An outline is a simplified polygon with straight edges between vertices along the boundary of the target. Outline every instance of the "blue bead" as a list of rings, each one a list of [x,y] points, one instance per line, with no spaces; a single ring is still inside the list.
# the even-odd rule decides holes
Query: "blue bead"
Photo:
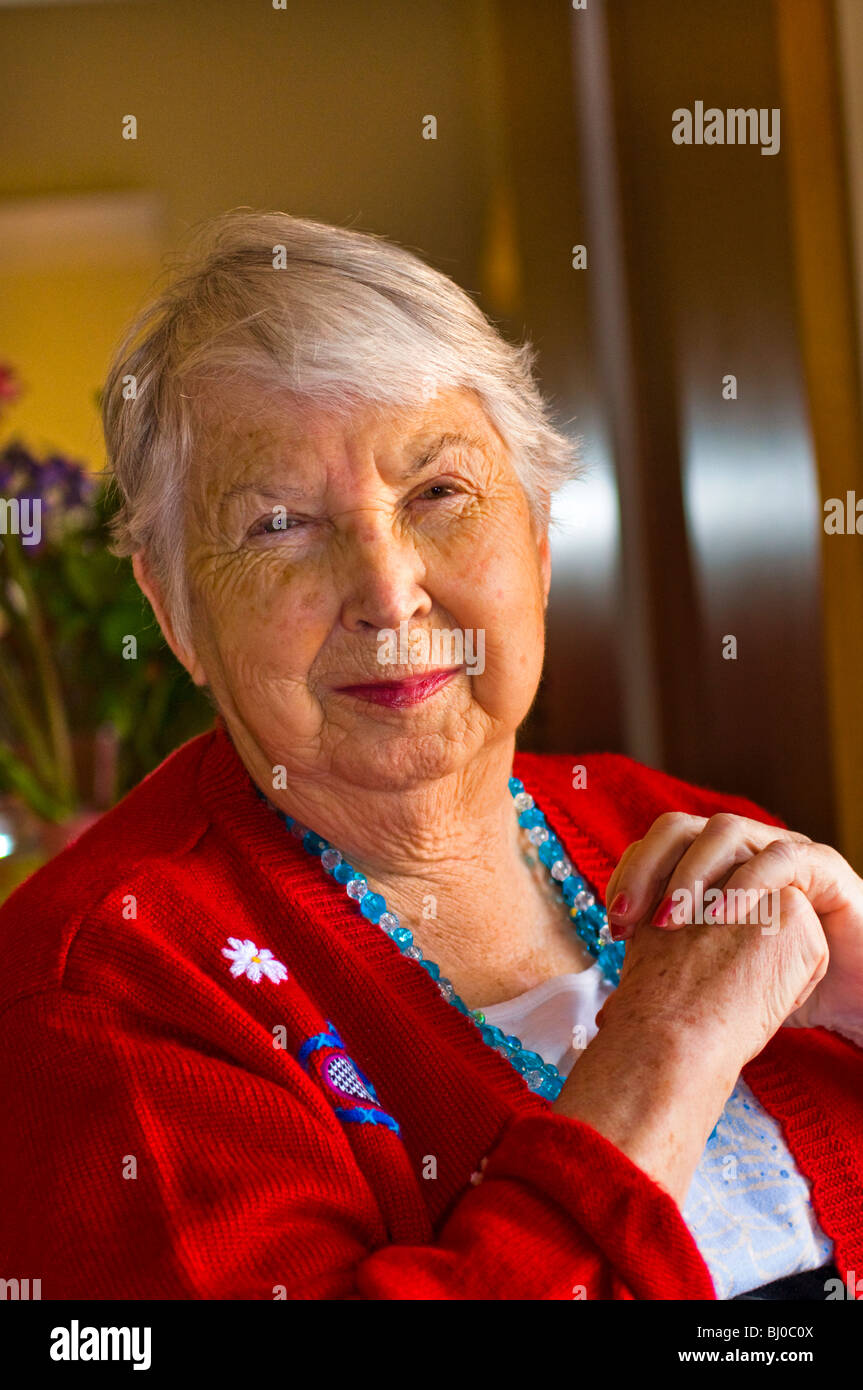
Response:
[[[386,903],[383,896],[370,891],[366,893],[360,901],[360,910],[372,923],[377,924],[381,916],[386,909]]]
[[[598,956],[600,967],[606,978],[615,985],[619,984],[622,961],[616,956],[617,945],[624,945],[618,942],[614,947],[605,948],[599,952]]]
[[[522,1048],[520,1040],[515,1035],[504,1035],[501,1029],[492,1024],[480,1022],[453,989],[450,982],[445,981],[445,997],[462,1013],[475,1023],[484,1042],[506,1057],[515,1070],[525,1077],[532,1074],[537,1082],[532,1092],[554,1102],[566,1082],[557,1069],[532,1050]],[[597,959],[606,978],[616,985],[619,981],[625,950],[624,942],[600,946],[597,934],[607,922],[607,913],[600,902],[593,906],[568,913],[576,933],[585,943],[592,956]],[[377,924],[387,909],[384,897],[368,888],[366,877],[344,860],[325,871],[343,886],[355,879],[366,885],[365,895],[356,901],[367,920]],[[320,856],[332,847],[327,841],[286,814],[283,818],[288,830],[303,829],[302,842],[307,852]],[[547,839],[537,847],[539,860],[550,870],[556,861],[567,858],[564,846],[556,835],[549,831]],[[566,907],[573,910],[578,894],[591,891],[584,878],[576,870],[559,885]],[[535,805],[518,814],[518,824],[528,831],[547,826],[545,814]],[[398,925],[387,933],[403,953],[414,944],[413,933],[406,927]],[[439,965],[422,958],[418,962],[436,982],[442,979]],[[512,776],[508,782],[509,791],[514,798],[525,791],[523,781]]]
[[[575,875],[570,875],[562,882],[561,887],[565,902],[572,907],[575,898],[579,892],[587,890],[585,881],[581,876]]]
[[[576,933],[582,940],[587,941],[594,940],[597,934],[595,927],[587,916],[586,911],[583,909],[578,911],[574,920]]]
[[[542,843],[538,848],[538,857],[545,865],[549,867],[558,860],[564,857],[564,851],[561,842],[554,836],[550,836],[549,839]]]

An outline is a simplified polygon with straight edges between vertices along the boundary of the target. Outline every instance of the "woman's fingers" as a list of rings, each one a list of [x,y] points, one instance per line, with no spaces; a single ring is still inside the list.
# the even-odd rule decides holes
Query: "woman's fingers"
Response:
[[[844,903],[844,879],[853,877],[853,871],[838,852],[829,846],[808,840],[774,839],[734,871],[725,884],[722,900],[705,919],[709,922],[726,923],[743,921],[758,909],[758,920],[763,924],[777,922],[773,930],[778,930],[778,904],[781,891],[787,887],[794,887],[803,893],[819,917],[828,916]]]
[[[807,837],[724,811],[708,818],[669,811],[657,819],[643,839],[632,845],[619,862],[610,884],[615,897],[608,895],[610,929],[617,940],[630,936],[636,925],[653,912],[652,925],[674,929],[691,919],[691,912],[701,910],[704,896],[771,842],[786,841],[811,845]]]
[[[674,929],[693,920],[709,921],[712,906],[720,900],[720,889],[727,886],[738,870],[771,844],[781,845],[810,844],[806,836],[752,819],[722,812],[711,817],[698,837],[677,864],[667,883],[663,900],[654,919],[654,925]],[[783,887],[792,882],[789,877],[776,887]]]
[[[654,821],[644,838],[630,845],[621,858],[608,884],[607,893],[608,916],[613,935],[618,939],[628,936],[638,921],[642,920],[656,904],[667,880],[681,856],[707,823],[705,818],[678,812],[665,812]]]
[[[624,851],[612,873],[606,887],[606,904],[611,905],[617,902],[618,896],[618,885],[622,872],[641,842],[640,840],[631,843]]]

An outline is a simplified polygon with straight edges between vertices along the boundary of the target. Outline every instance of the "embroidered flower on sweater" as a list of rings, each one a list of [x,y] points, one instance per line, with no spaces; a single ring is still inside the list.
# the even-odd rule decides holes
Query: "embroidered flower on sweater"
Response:
[[[233,977],[245,976],[256,984],[265,976],[274,983],[278,983],[288,978],[288,972],[284,964],[274,958],[270,950],[260,949],[250,940],[241,941],[237,938],[227,938],[230,949],[222,948],[222,954],[234,962],[230,967]]]
[[[483,1180],[484,1170],[488,1161],[488,1156],[484,1156],[480,1161],[479,1169],[471,1174],[470,1179],[471,1184],[475,1186],[479,1184]]]

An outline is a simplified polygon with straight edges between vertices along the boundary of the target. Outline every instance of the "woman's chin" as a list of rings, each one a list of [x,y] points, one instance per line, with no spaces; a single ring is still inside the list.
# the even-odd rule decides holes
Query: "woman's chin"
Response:
[[[457,771],[469,762],[484,741],[477,731],[466,729],[462,723],[459,730],[435,728],[425,732],[420,729],[387,730],[379,725],[369,732],[366,740],[359,736],[349,747],[344,741],[333,760],[332,773],[342,781],[376,791],[400,791],[432,779],[439,779]]]

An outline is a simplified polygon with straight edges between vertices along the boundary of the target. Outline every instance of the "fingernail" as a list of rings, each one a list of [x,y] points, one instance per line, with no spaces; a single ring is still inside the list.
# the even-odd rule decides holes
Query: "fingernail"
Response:
[[[664,927],[670,918],[674,905],[672,897],[669,896],[663,899],[652,920],[651,925],[657,927]]]
[[[635,934],[635,928],[631,923],[623,922],[609,922],[609,929],[611,936],[611,941],[629,941],[631,936]]]
[[[625,917],[629,909],[629,901],[625,895],[621,892],[617,893],[608,910],[608,914],[609,918],[621,918]]]

